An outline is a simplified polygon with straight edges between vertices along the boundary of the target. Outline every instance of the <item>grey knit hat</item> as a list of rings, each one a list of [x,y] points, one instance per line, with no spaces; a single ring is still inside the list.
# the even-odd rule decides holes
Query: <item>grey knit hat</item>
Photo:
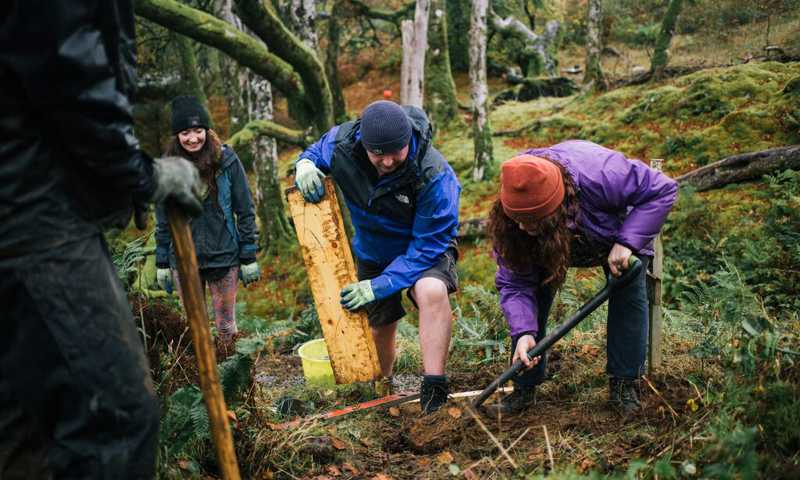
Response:
[[[412,132],[412,127],[404,110],[397,104],[391,101],[381,100],[372,103],[365,108],[361,116],[361,141],[365,148],[371,152],[378,154],[390,153],[398,151],[408,145]]]

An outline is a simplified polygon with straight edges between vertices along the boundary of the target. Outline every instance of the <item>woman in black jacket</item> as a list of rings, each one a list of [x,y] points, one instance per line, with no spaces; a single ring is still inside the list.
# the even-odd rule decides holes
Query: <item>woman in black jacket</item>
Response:
[[[187,158],[197,166],[205,187],[203,194],[203,214],[192,220],[191,226],[202,282],[207,284],[211,293],[218,336],[224,342],[229,342],[237,332],[235,313],[237,278],[241,278],[245,285],[258,280],[261,275],[256,260],[256,242],[257,234],[254,204],[242,164],[232,149],[222,144],[217,135],[210,127],[210,115],[197,98],[190,96],[179,96],[172,101],[172,130],[174,135],[167,146],[167,154]],[[176,262],[163,204],[157,207],[156,254],[158,284],[170,293],[177,282]]]

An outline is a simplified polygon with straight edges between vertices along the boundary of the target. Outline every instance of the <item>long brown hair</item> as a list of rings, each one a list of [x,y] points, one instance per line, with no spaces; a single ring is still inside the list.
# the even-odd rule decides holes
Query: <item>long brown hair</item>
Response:
[[[206,140],[201,150],[193,154],[186,151],[181,145],[177,134],[173,135],[168,141],[165,154],[169,156],[180,156],[194,163],[198,169],[201,177],[211,190],[216,190],[216,183],[215,179],[221,165],[221,159],[222,143],[216,132],[212,129],[206,129]]]
[[[556,211],[544,218],[536,221],[529,220],[525,223],[533,223],[536,231],[533,235],[520,228],[519,221],[525,219],[524,215],[517,219],[512,219],[504,212],[500,199],[496,200],[490,213],[487,229],[492,238],[495,250],[509,268],[520,273],[530,273],[536,266],[545,272],[544,284],[549,284],[556,289],[563,285],[570,262],[570,244],[572,234],[568,227],[570,221],[577,222],[578,207],[576,189],[572,178],[563,166],[556,162],[551,161],[560,169],[565,189],[564,199]]]

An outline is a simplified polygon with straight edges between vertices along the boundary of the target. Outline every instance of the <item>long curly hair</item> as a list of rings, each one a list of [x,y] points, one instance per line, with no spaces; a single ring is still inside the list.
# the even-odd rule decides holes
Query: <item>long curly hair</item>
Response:
[[[546,276],[543,282],[556,289],[563,285],[570,262],[570,243],[573,235],[568,226],[571,221],[577,223],[578,206],[576,189],[572,178],[563,166],[556,162],[548,160],[555,164],[561,172],[564,185],[565,198],[556,211],[539,221],[524,215],[515,216],[514,220],[506,214],[499,199],[495,201],[490,213],[487,229],[493,241],[494,249],[508,267],[516,272],[527,273],[538,267],[544,271]],[[527,232],[519,226],[521,221],[534,228],[532,233]]]
[[[169,156],[180,156],[194,163],[198,169],[201,177],[213,192],[216,190],[216,183],[215,179],[221,165],[221,161],[222,143],[217,133],[212,129],[206,129],[206,140],[201,150],[196,153],[191,153],[185,150],[181,145],[177,134],[170,137],[165,150],[165,154]]]

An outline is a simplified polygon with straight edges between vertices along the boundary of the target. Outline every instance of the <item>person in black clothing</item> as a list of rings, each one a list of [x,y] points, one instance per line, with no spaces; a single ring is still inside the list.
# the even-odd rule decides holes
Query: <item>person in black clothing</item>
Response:
[[[0,306],[0,475],[1,479],[74,478],[141,479],[154,478],[159,410],[143,349],[123,288],[112,263],[102,234],[103,226],[126,226],[135,206],[171,198],[188,213],[200,213],[198,171],[186,160],[174,157],[153,160],[141,151],[133,132],[131,103],[134,84],[134,18],[131,0],[7,0],[0,3]]]

